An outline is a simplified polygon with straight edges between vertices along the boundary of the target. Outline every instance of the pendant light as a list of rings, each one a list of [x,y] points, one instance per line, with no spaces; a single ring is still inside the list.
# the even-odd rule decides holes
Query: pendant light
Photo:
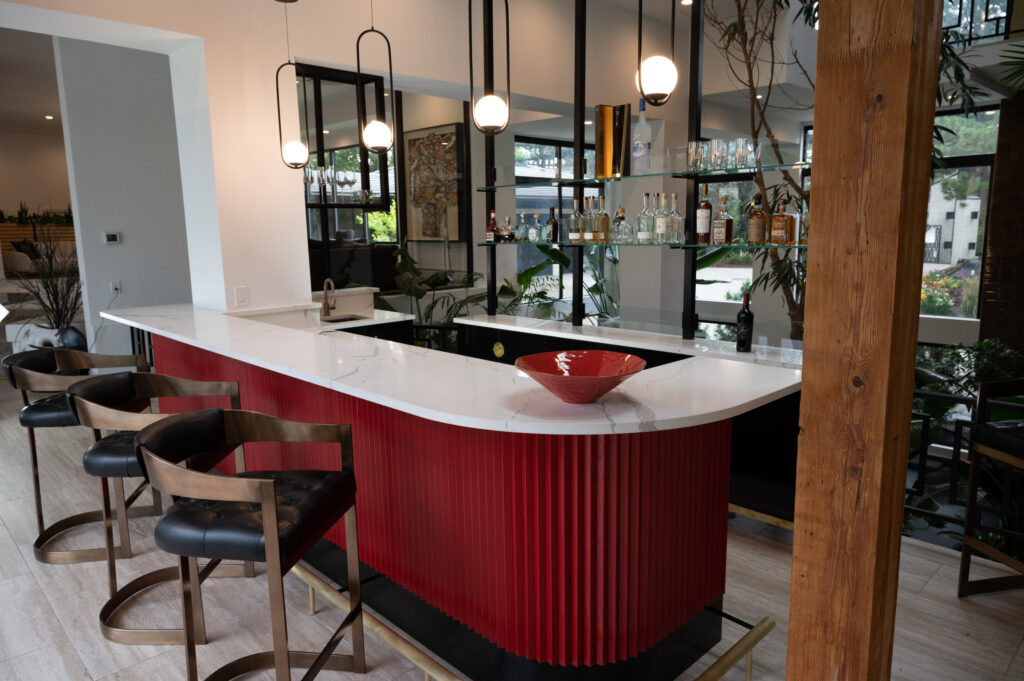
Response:
[[[361,142],[364,148],[373,153],[384,153],[390,150],[394,142],[393,124],[396,119],[395,110],[395,94],[393,78],[392,55],[390,41],[384,33],[374,28],[373,11],[373,0],[370,0],[371,22],[371,28],[364,30],[357,39],[357,87],[362,88],[360,44],[364,36],[374,32],[382,37],[387,47],[390,100],[392,124],[388,125],[386,121],[386,113],[382,116],[381,111],[375,106],[375,119],[369,122],[365,121],[365,106],[361,110]]]
[[[670,29],[670,58],[658,55],[643,59],[642,40],[643,18],[643,0],[639,0],[638,15],[638,66],[635,78],[636,87],[645,101],[653,106],[661,106],[668,101],[678,82],[678,73],[674,61],[675,25],[676,12],[675,7],[675,0],[669,0],[671,16]]]
[[[484,96],[473,104],[473,121],[476,128],[481,132],[488,135],[497,135],[506,129],[510,118],[510,41],[508,0],[504,0],[505,11],[506,67],[506,100],[501,98],[494,94],[493,86],[488,86],[485,82]],[[468,6],[469,26],[469,68],[470,102],[474,103],[473,46],[473,29],[472,12],[473,0],[469,0]]]
[[[284,142],[281,109],[280,86],[280,75],[282,70],[290,65],[295,71],[296,63],[291,60],[290,41],[287,13],[287,5],[297,0],[275,0],[284,4],[287,60],[278,67],[275,73],[275,83],[280,152],[283,163],[290,168],[297,169],[305,167],[308,163],[310,154],[308,110],[306,92],[306,79],[302,78],[303,110],[305,117],[305,123],[306,141],[304,142],[297,138]]]

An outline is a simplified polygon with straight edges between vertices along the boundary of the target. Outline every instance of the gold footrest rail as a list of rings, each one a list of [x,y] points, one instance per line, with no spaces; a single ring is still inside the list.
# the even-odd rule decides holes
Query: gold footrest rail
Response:
[[[428,655],[411,641],[392,629],[364,608],[363,613],[364,626],[384,641],[389,646],[414,664],[431,678],[440,681],[461,681],[460,677],[454,674]],[[326,599],[346,612],[352,610],[348,596],[342,593],[302,563],[291,568],[291,572],[313,590],[320,593]],[[212,676],[206,681],[214,681]],[[311,594],[311,609],[313,602]]]
[[[772,617],[765,617],[732,646],[702,674],[698,677],[697,681],[719,681],[727,673],[742,659],[746,656],[746,681],[752,681],[753,667],[753,648],[776,626]]]

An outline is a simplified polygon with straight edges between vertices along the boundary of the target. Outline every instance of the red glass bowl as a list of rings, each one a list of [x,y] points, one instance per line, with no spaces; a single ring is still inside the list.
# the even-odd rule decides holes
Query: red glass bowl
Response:
[[[602,350],[578,350],[541,353],[521,357],[516,360],[515,367],[528,375],[564,402],[574,404],[584,404],[594,402],[628,378],[644,369],[647,361],[634,355]]]

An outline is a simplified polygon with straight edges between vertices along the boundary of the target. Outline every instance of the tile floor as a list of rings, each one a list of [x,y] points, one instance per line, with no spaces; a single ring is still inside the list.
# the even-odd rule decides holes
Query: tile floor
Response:
[[[101,563],[69,565],[40,565],[31,554],[35,528],[26,439],[16,417],[21,398],[5,386],[0,394],[0,681],[178,681],[184,678],[183,652],[175,646],[126,646],[107,642],[99,633],[95,617],[106,596],[105,566]],[[1024,680],[1024,591],[956,599],[957,553],[910,539],[903,544],[893,679],[909,681]],[[778,625],[757,648],[754,679],[784,679],[790,565],[790,533],[737,517],[730,528],[725,610],[752,623],[770,614]],[[269,647],[270,637],[263,577],[252,580],[221,579],[208,581],[204,589],[210,644],[199,649],[200,673],[206,674],[237,655]],[[71,428],[39,432],[41,475],[47,521],[99,505],[99,482],[82,471],[79,456],[91,439],[86,429]],[[317,616],[308,615],[305,586],[292,576],[287,579],[289,629],[294,647],[318,649],[340,620],[340,612],[322,601]],[[165,585],[147,592],[124,620],[127,625],[176,626],[180,611],[175,586]],[[154,547],[151,535],[154,518],[131,520],[134,559],[118,561],[120,582],[174,561]],[[367,634],[369,680],[421,681],[425,674],[374,636]],[[725,623],[723,642],[679,679],[690,681],[745,632],[737,626]],[[89,526],[68,534],[60,543],[70,548],[100,545],[99,527]],[[978,575],[1005,573],[1001,568],[981,566]],[[352,678],[341,673],[323,672],[321,679]],[[743,679],[743,668],[736,668],[727,679]],[[249,678],[271,679],[266,673]]]

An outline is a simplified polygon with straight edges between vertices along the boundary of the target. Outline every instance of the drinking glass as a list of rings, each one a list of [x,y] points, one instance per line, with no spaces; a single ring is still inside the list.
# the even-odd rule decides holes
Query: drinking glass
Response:
[[[724,169],[728,167],[728,143],[724,140],[716,139],[711,141],[710,146],[710,154],[711,156],[710,169],[719,170]]]

